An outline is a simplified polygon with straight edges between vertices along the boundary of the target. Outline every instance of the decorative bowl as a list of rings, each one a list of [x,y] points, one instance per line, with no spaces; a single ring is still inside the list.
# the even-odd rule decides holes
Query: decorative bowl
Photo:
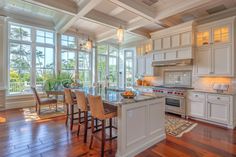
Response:
[[[121,96],[126,99],[133,99],[137,94],[134,92],[131,93],[133,94],[129,93],[131,94],[126,94],[127,90],[126,92],[121,93]]]

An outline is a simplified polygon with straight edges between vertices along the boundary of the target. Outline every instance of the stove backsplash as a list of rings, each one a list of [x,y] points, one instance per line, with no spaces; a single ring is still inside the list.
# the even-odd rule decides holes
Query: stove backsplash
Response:
[[[184,70],[186,71],[165,71],[164,74],[164,85],[167,86],[184,87],[191,87],[192,85],[192,71],[188,70]]]

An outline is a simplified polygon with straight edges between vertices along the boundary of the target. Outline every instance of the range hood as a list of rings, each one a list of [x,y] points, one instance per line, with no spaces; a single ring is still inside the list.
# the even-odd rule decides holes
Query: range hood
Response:
[[[153,67],[158,67],[173,66],[181,66],[192,65],[193,63],[192,59],[178,59],[174,60],[169,60],[157,61],[153,61],[152,64]]]

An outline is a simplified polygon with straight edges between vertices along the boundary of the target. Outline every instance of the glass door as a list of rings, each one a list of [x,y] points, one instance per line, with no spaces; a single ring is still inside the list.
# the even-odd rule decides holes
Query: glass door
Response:
[[[124,69],[125,79],[125,87],[128,88],[133,87],[134,81],[134,52],[130,50],[127,50],[124,52],[125,56],[125,65]]]

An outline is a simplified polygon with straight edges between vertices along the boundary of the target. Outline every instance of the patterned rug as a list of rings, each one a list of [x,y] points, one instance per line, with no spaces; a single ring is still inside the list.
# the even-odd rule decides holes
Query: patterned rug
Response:
[[[177,137],[181,137],[184,133],[186,133],[192,130],[192,129],[198,124],[184,119],[172,116],[166,115],[165,127],[166,131],[167,134],[170,135]]]
[[[31,107],[25,108],[22,109],[24,116],[25,120],[28,121],[39,120],[51,118],[60,116],[64,116],[66,114],[65,112],[64,105],[60,104],[58,104],[57,108],[57,112],[55,107],[54,105],[49,107],[50,106],[44,105],[46,106],[41,106],[41,108],[40,115],[37,114],[35,107]]]

